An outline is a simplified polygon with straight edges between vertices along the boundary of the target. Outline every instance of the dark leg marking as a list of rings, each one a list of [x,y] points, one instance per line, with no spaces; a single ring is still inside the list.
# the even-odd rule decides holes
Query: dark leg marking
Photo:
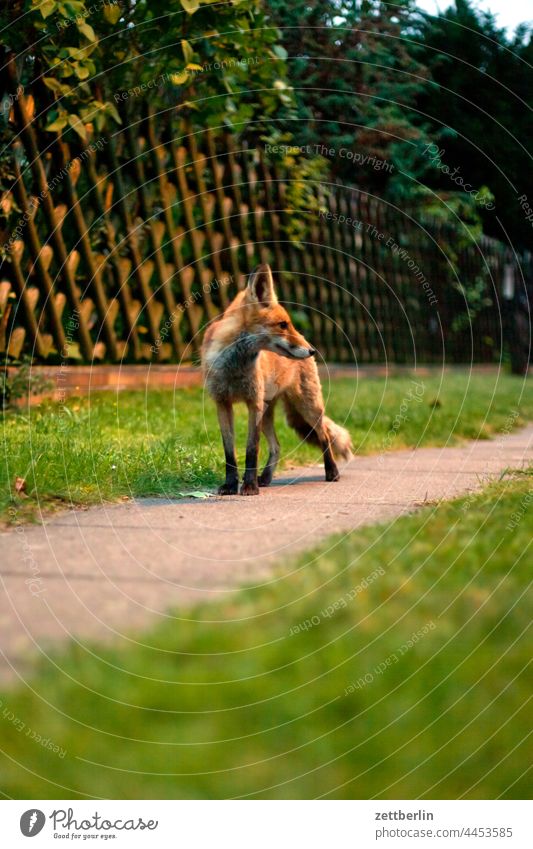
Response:
[[[223,442],[226,464],[226,478],[225,483],[220,486],[218,490],[218,495],[232,495],[237,494],[239,481],[238,471],[234,443],[234,427],[233,408],[231,404],[226,404],[218,403],[217,408],[218,418]]]
[[[275,402],[267,402],[262,421],[262,429],[268,443],[269,450],[269,454],[267,462],[258,480],[259,487],[264,487],[269,486],[273,478],[277,464],[279,460],[280,448],[274,425],[274,418]]]
[[[257,476],[257,468],[262,412],[256,405],[250,403],[248,406],[249,419],[248,424],[248,437],[246,449],[246,463],[243,481],[240,492],[241,495],[255,495],[259,494],[259,490]]]
[[[340,478],[340,474],[337,466],[335,462],[329,439],[326,438],[325,442],[322,443],[321,446],[323,453],[326,481],[338,481]]]
[[[326,481],[338,481],[340,478],[340,474],[336,464],[328,433],[323,422],[323,410],[317,418],[313,426],[316,434],[318,438],[320,447],[323,455],[325,471],[325,477]]]

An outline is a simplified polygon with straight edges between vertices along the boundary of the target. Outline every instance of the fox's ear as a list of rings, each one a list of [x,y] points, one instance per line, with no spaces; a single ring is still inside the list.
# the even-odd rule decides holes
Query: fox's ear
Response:
[[[247,294],[250,300],[268,305],[277,304],[277,300],[271,268],[268,264],[261,264],[252,273],[249,278],[247,290]]]

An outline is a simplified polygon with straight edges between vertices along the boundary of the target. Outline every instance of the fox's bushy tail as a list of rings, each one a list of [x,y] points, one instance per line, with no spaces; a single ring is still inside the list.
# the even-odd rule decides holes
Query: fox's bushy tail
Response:
[[[324,426],[328,434],[332,449],[336,457],[348,461],[353,457],[351,437],[347,430],[334,422],[328,417],[324,415],[323,420]],[[283,401],[287,422],[304,440],[320,447],[320,442],[317,434],[315,428],[306,421],[300,412],[290,399],[284,397]]]
[[[330,440],[335,456],[347,461],[353,458],[353,448],[351,438],[349,432],[344,428],[333,421],[328,417],[324,415],[324,423],[329,435]]]

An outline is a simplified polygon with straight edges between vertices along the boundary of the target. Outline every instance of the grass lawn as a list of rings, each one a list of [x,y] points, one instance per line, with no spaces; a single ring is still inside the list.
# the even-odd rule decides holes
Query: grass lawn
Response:
[[[425,509],[416,515],[333,539],[284,570],[279,579],[259,589],[241,591],[220,604],[182,612],[156,630],[116,647],[75,646],[63,651],[24,688],[0,696],[0,771],[2,793],[15,798],[73,798],[87,796],[119,798],[311,798],[324,795],[329,798],[527,798],[530,792],[528,735],[532,726],[530,656],[531,597],[527,598],[531,536],[531,476],[525,474],[496,483],[478,496]],[[32,738],[34,732],[63,751],[55,753]]]
[[[0,515],[10,520],[9,506],[17,506],[16,519],[37,517],[39,510],[63,503],[89,504],[126,497],[148,495],[177,496],[180,492],[214,487],[223,477],[223,456],[214,405],[199,388],[173,392],[139,392],[95,395],[92,399],[70,399],[64,407],[48,402],[25,413],[7,413],[1,422]],[[467,371],[446,373],[414,382],[408,377],[384,379],[340,379],[324,387],[328,413],[351,430],[358,454],[411,446],[452,444],[464,438],[485,438],[533,419],[533,394],[523,379],[504,374],[468,375]],[[284,465],[317,461],[317,450],[300,443],[294,433],[285,425],[281,409],[277,415]],[[246,410],[237,413],[238,445],[243,458],[246,428]],[[16,477],[26,480],[26,495],[21,498],[13,492]]]

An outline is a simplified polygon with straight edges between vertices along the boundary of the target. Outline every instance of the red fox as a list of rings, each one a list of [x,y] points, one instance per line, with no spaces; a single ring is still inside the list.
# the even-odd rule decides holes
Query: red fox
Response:
[[[275,403],[281,398],[289,425],[303,438],[319,446],[324,458],[326,481],[336,481],[340,478],[334,455],[348,460],[351,456],[351,442],[349,433],[325,416],[321,385],[315,360],[316,351],[294,327],[288,313],[278,301],[270,267],[263,263],[250,276],[247,288],[240,292],[221,316],[210,325],[205,334],[202,349],[202,363],[207,390],[216,402],[226,462],[226,479],[217,492],[221,495],[233,495],[238,492],[239,478],[234,442],[233,404],[241,400],[247,404],[249,416],[245,471],[240,495],[258,495],[260,487],[268,486],[271,482],[279,459],[280,448],[274,426]],[[265,467],[258,478],[258,450],[261,430],[266,438],[270,452]]]

